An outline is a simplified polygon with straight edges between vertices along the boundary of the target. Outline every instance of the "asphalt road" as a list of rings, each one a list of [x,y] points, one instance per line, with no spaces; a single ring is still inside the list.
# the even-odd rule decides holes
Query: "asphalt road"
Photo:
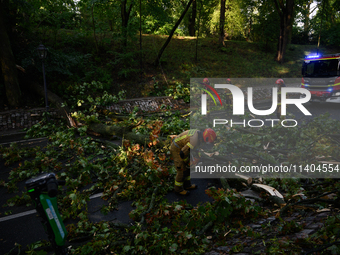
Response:
[[[305,105],[308,111],[309,110],[312,114],[312,116],[304,116],[302,112],[294,106],[290,106],[291,112],[295,115],[296,119],[302,120],[306,120],[306,121],[310,120],[315,117],[319,116],[326,113],[329,113],[331,118],[335,119],[340,120],[340,104],[330,103],[307,103]]]
[[[3,207],[8,200],[16,195],[20,196],[22,191],[26,191],[24,181],[18,184],[19,193],[8,193],[6,188],[0,186],[0,255],[5,254],[13,249],[15,255],[18,251],[14,244],[19,244],[22,250],[27,248],[28,245],[38,241],[48,240],[47,234],[45,233],[39,217],[33,206],[23,206]],[[126,224],[134,223],[129,217],[130,211],[134,209],[131,205],[133,201],[121,201],[118,205],[117,209],[105,215],[100,212],[100,208],[108,202],[100,198],[101,193],[91,196],[88,205],[89,218],[91,222],[107,221],[120,222]],[[172,192],[168,193],[166,197],[170,203],[184,199],[190,204],[195,206],[200,202],[211,202],[212,198],[205,194],[205,190],[211,185],[218,186],[221,184],[217,181],[212,179],[207,180],[201,179],[197,179],[194,183],[198,185],[199,189],[192,191],[190,196],[185,197],[179,196]],[[47,139],[42,139],[22,140],[20,138],[17,144],[24,147],[35,146],[45,147],[48,143]],[[9,172],[18,165],[9,167],[5,166],[3,161],[0,160],[0,180],[7,180]],[[9,146],[9,140],[6,140],[3,146]],[[64,222],[66,225],[72,222]]]
[[[2,207],[13,194],[8,194],[5,188],[0,187],[0,254],[4,254],[8,252],[14,247],[15,243],[19,243],[24,249],[29,244],[41,240],[47,240],[47,236],[44,231],[37,214],[33,211],[34,207],[23,207],[4,208]],[[103,220],[116,220],[125,223],[132,223],[132,219],[129,219],[128,214],[133,208],[130,201],[121,202],[118,207],[118,211],[115,211],[106,215],[102,215],[98,209],[106,202],[101,199],[99,195],[92,198],[89,203],[90,220],[96,222]],[[340,120],[340,104],[322,103],[308,103],[304,106],[312,113],[312,116],[305,116],[299,109],[294,106],[289,106],[287,112],[295,115],[295,119],[300,123],[303,121],[309,121],[318,116],[325,113],[329,113],[332,118]],[[169,193],[166,197],[169,202],[177,201],[183,199],[194,206],[201,202],[212,201],[205,193],[205,189],[212,183],[216,186],[220,185],[212,179],[193,179],[193,183],[198,184],[199,189],[191,192],[190,196],[184,198],[178,196],[173,193]],[[2,162],[0,162],[0,178],[5,180],[9,170],[4,167]],[[256,106],[257,109],[267,109],[272,105],[268,102],[264,102]],[[11,216],[6,216],[5,212],[9,210],[13,211]],[[264,118],[276,118],[276,114]],[[23,182],[20,186],[20,190],[23,190]],[[263,119],[263,116],[252,116]],[[43,141],[37,141],[43,146]],[[24,215],[18,213],[27,213]],[[35,145],[32,143],[28,145]]]
[[[326,113],[329,113],[331,118],[335,119],[340,120],[340,104],[331,103],[327,103],[323,102],[319,103],[314,102],[312,103],[306,103],[302,105],[313,115],[309,116],[305,116],[295,105],[288,105],[287,108],[287,119],[290,118],[290,113],[294,115],[293,119],[295,119],[298,123],[298,124],[303,122],[304,121],[309,122],[307,121],[311,121],[314,117],[317,117]],[[255,106],[255,109],[262,110],[269,109],[271,106],[271,102],[266,101]],[[275,113],[268,116],[253,116],[257,119],[263,119],[276,118],[276,113]]]

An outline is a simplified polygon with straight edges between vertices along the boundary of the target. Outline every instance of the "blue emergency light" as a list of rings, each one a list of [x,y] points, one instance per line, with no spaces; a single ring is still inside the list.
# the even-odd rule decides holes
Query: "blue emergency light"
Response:
[[[321,56],[317,54],[318,55],[310,55],[306,56],[307,59],[318,58]]]
[[[332,92],[333,88],[328,88],[327,90],[328,92]]]

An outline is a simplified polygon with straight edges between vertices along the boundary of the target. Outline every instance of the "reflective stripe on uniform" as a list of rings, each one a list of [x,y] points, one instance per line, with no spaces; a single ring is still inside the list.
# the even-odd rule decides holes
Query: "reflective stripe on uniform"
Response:
[[[189,180],[191,180],[191,178],[192,177],[188,176],[184,179],[188,181]]]
[[[189,130],[188,135],[189,136],[190,136],[194,135],[197,130],[198,129],[191,129],[193,130]]]
[[[175,139],[172,140],[174,141],[172,141],[175,146],[180,149],[179,145],[175,142]]]
[[[189,141],[186,145],[191,149],[195,148],[194,147],[194,146],[191,145]]]
[[[181,186],[179,187],[183,186],[183,182],[179,182],[175,181],[175,185],[177,186]]]
[[[181,137],[175,138],[174,142],[176,142],[181,141],[181,140],[186,138],[187,136],[188,135],[184,135]]]

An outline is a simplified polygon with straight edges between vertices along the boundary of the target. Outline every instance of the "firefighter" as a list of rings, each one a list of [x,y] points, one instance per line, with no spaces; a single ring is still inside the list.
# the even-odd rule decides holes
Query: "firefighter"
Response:
[[[284,83],[283,79],[279,79],[275,81],[277,82],[276,83],[278,88],[278,100],[277,115],[278,118],[281,119],[281,89],[282,87],[286,87],[285,83]]]
[[[212,144],[216,139],[216,134],[210,127],[202,132],[197,129],[193,129],[189,130],[183,132],[173,139],[170,150],[174,163],[177,173],[175,180],[174,190],[177,194],[184,195],[188,195],[190,190],[196,189],[198,185],[191,184],[190,173],[190,167],[198,162],[199,155],[193,155],[198,152],[198,147],[204,143],[208,144]],[[190,149],[192,153],[190,154]]]
[[[210,82],[208,78],[204,78],[203,80],[203,84],[205,85],[207,85],[205,84],[210,85]]]

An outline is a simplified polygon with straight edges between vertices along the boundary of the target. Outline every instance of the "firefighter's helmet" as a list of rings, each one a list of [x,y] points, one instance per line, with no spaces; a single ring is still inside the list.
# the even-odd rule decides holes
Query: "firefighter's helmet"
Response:
[[[217,137],[215,132],[210,128],[206,129],[205,129],[203,133],[203,138],[204,142],[208,143],[212,143],[216,140],[216,136]]]
[[[278,85],[285,86],[285,84],[283,80],[284,79],[277,79],[275,83]]]

